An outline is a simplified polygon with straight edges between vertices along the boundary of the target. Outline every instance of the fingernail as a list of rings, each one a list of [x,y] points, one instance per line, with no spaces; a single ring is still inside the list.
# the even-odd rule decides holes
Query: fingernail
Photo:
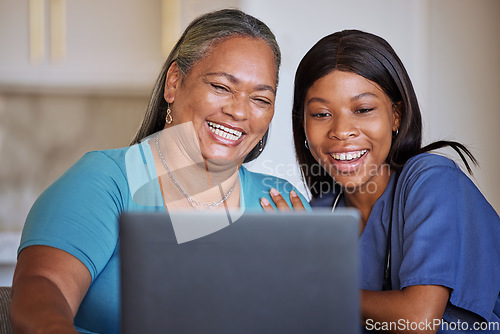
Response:
[[[261,198],[261,205],[266,206],[270,206],[270,202],[265,198]]]
[[[294,197],[298,197],[298,196],[296,192],[292,190],[290,193],[291,196]]]
[[[270,192],[272,196],[278,196],[279,194],[279,193],[275,188],[271,188]]]

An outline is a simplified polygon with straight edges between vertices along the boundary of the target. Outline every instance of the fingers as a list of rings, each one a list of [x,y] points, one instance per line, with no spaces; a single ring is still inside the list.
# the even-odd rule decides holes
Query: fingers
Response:
[[[275,211],[271,204],[270,203],[266,198],[261,198],[261,200],[260,202],[262,207],[265,212],[271,212]]]
[[[292,210],[281,194],[275,189],[271,187],[270,194],[272,199],[278,211],[289,211]],[[305,211],[304,205],[295,191],[290,191],[290,201],[294,210],[299,211]],[[263,197],[260,200],[260,204],[265,211],[274,211],[273,207],[267,198]]]
[[[280,211],[289,211],[291,210],[288,204],[282,196],[275,188],[271,188],[270,193],[271,196],[279,212]]]
[[[292,190],[290,193],[290,200],[292,204],[294,211],[305,211],[305,208],[300,198],[296,192]]]

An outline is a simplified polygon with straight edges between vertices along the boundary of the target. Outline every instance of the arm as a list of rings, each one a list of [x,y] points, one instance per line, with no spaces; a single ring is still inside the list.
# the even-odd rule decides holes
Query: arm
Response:
[[[13,281],[10,317],[14,333],[77,333],[73,325],[73,320],[79,306],[91,283],[91,275],[85,266],[75,257],[61,250],[45,246],[31,246],[21,251],[17,263]]]
[[[416,285],[407,287],[401,290],[381,291],[375,291],[361,290],[361,309],[363,324],[366,326],[376,322],[381,323],[387,323],[391,322],[402,325],[390,333],[436,333],[443,315],[451,291],[445,287],[437,285]],[[417,326],[412,328],[406,325]]]

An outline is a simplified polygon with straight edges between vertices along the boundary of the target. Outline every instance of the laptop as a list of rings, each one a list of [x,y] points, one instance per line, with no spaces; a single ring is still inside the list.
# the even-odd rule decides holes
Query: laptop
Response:
[[[122,333],[250,333],[302,333],[358,333],[360,329],[358,275],[358,237],[359,215],[357,211],[348,209],[337,209],[335,213],[319,211],[311,213],[246,213],[232,216],[226,213],[124,213],[120,219],[122,313]]]

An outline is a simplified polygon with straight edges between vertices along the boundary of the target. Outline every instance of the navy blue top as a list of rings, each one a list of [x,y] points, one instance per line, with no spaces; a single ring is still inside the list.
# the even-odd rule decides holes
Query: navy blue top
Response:
[[[451,288],[451,294],[443,319],[449,322],[465,321],[469,322],[482,321],[498,322],[500,313],[500,217],[474,184],[453,161],[440,155],[425,153],[411,158],[404,166],[397,181],[395,191],[396,173],[392,175],[389,184],[372,209],[365,228],[359,239],[361,256],[361,288],[368,290],[382,290],[387,234],[393,201],[391,250],[392,254],[391,268],[393,289],[400,289],[414,285],[441,285]],[[336,195],[332,193],[312,201],[311,206],[322,207],[331,206]],[[337,206],[345,206],[342,195]]]

